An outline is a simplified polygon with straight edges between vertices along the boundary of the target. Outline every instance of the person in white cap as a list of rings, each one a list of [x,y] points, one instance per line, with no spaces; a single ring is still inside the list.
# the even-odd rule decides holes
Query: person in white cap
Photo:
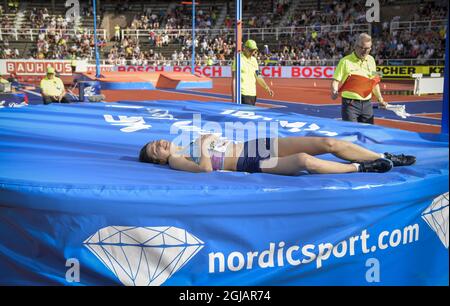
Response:
[[[254,56],[258,50],[257,43],[253,40],[247,40],[244,45],[243,54],[241,57],[241,100],[242,104],[255,105],[257,97],[256,84],[257,83],[272,97],[275,95],[271,88],[267,85],[262,76],[259,70],[259,66],[257,61]],[[235,62],[233,62],[232,71],[233,80],[232,83],[232,100],[235,101],[236,94],[235,91]]]

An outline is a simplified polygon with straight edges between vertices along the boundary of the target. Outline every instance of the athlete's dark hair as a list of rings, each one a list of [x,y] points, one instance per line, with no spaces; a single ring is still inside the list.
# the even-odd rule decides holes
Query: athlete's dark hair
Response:
[[[156,163],[156,161],[149,156],[147,152],[147,149],[148,145],[152,142],[150,142],[146,144],[141,148],[139,155],[139,160],[140,162],[151,163]]]

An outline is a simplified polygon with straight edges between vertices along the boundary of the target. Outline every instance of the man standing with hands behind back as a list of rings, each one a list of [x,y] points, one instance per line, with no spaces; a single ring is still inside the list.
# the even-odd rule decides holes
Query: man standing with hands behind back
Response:
[[[344,83],[352,75],[361,76],[367,78],[369,82],[377,75],[376,68],[376,64],[374,59],[370,54],[372,46],[372,37],[365,33],[361,33],[357,38],[354,51],[340,60],[334,74],[332,84],[331,93],[331,97],[334,101],[339,95],[339,84]],[[342,101],[341,112],[343,121],[348,121],[374,124],[374,119],[373,108],[371,102],[372,93],[376,96],[381,108],[386,108],[388,105],[384,100],[381,94],[379,84],[377,84],[367,96],[363,96],[349,89],[342,91]]]
[[[263,89],[267,91],[270,96],[273,97],[274,93],[271,89],[265,82],[259,70],[259,66],[257,61],[254,56],[258,50],[256,42],[253,40],[247,40],[244,45],[243,51],[241,57],[241,100],[242,104],[255,105],[256,101],[256,83],[258,83]],[[236,64],[234,60],[232,68],[232,100],[236,102],[235,83],[235,70]]]
[[[63,83],[61,79],[55,76],[55,69],[52,67],[48,67],[46,77],[41,80],[40,85],[44,104],[49,104],[53,102],[58,102],[69,103],[65,97],[66,91]]]

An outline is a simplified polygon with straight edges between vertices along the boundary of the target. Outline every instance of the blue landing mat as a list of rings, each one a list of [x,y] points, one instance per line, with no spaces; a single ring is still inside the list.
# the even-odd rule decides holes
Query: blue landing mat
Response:
[[[126,285],[448,285],[448,136],[415,133],[374,126],[356,124],[248,106],[239,106],[226,103],[204,103],[180,101],[124,102],[116,103],[84,103],[40,105],[0,109],[0,284]],[[293,177],[232,172],[190,173],[171,170],[164,166],[138,163],[137,155],[141,146],[150,140],[162,138],[173,140],[183,132],[196,134],[221,128],[224,134],[247,130],[246,138],[253,138],[256,124],[269,127],[279,136],[325,136],[348,140],[378,152],[409,153],[417,156],[418,162],[410,167],[399,167],[386,174],[363,173],[336,175],[301,175]],[[66,263],[76,261],[80,264],[80,279],[66,278]]]

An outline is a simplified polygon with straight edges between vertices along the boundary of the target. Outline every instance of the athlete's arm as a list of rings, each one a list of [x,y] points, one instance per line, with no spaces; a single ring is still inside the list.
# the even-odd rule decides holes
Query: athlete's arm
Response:
[[[213,171],[212,165],[209,153],[209,148],[212,141],[218,139],[218,136],[213,134],[201,135],[199,146],[200,145],[201,150],[200,151],[200,159],[199,164],[195,163],[194,161],[190,160],[183,156],[175,155],[171,155],[169,158],[169,166],[174,169],[192,172],[198,173],[201,172],[209,172]]]
[[[206,157],[205,158],[202,153],[202,156],[200,160],[200,165],[199,165],[183,156],[170,155],[169,160],[169,166],[174,169],[179,170],[197,173],[204,172],[210,172],[212,171],[212,167],[211,163],[210,158]],[[209,165],[208,167],[208,163],[209,161]]]

